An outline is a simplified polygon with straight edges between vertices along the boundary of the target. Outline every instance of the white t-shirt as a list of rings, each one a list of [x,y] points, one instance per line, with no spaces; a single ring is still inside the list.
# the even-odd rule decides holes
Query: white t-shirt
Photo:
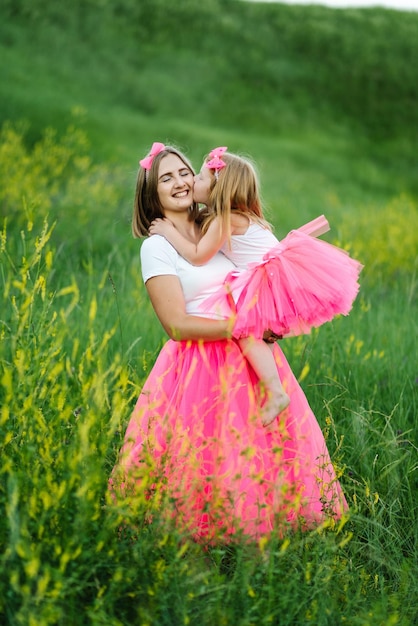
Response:
[[[185,299],[187,313],[202,317],[223,318],[218,312],[203,311],[201,306],[205,299],[214,294],[222,285],[228,273],[236,268],[233,264],[223,253],[219,252],[206,264],[198,267],[190,264],[182,257],[178,253],[164,237],[158,235],[154,235],[144,240],[141,247],[141,264],[144,283],[151,278],[160,275],[170,275],[177,276],[181,284]]]

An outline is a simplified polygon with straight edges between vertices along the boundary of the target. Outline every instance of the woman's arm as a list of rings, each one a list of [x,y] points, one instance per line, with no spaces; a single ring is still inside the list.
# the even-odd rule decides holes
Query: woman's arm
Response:
[[[193,243],[184,237],[168,219],[157,219],[152,222],[149,231],[151,235],[158,234],[166,238],[169,242],[177,251],[180,255],[193,265],[198,266],[204,265],[220,250],[226,239],[226,233],[223,232],[222,225],[217,217],[211,223],[207,231],[201,238],[197,244]]]
[[[224,320],[216,320],[187,314],[182,288],[178,278],[173,275],[161,275],[150,278],[145,284],[153,307],[164,329],[171,339],[178,341],[185,340],[197,340],[214,341],[231,337],[235,319],[234,317]]]

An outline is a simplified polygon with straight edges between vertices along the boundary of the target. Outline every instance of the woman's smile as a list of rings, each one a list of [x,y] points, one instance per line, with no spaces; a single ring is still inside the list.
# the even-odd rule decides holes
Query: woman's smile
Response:
[[[182,198],[180,197],[185,197],[189,194],[189,190],[187,189],[180,192],[178,192],[174,194],[173,193],[174,197]]]
[[[158,176],[158,193],[161,206],[165,216],[171,211],[188,210],[193,201],[192,192],[193,194],[193,173],[176,154],[169,154],[160,160]]]

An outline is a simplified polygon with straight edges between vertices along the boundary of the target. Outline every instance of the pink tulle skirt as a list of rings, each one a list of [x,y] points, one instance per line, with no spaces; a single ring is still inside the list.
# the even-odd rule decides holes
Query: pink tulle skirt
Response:
[[[363,266],[343,250],[331,244],[307,234],[301,230],[293,230],[278,245],[266,254],[261,263],[253,264],[246,270],[233,272],[228,276],[221,290],[204,303],[205,310],[219,310],[225,313],[233,308],[234,302],[237,318],[233,333],[236,338],[251,336],[262,338],[265,330],[270,329],[278,335],[296,335],[309,333],[311,329],[331,320],[338,314],[347,315],[350,311],[359,289],[358,277]]]
[[[330,518],[338,519],[347,505],[330,458],[322,432],[280,348],[275,345],[275,357],[282,382],[291,399],[289,407],[267,428],[262,426],[259,411],[261,400],[256,377],[234,340],[207,342],[175,342],[170,340],[163,347],[139,397],[128,425],[119,461],[112,474],[111,489],[115,498],[147,498],[150,507],[198,540],[213,541],[229,538],[237,533],[255,538],[281,532],[290,525],[306,528]]]

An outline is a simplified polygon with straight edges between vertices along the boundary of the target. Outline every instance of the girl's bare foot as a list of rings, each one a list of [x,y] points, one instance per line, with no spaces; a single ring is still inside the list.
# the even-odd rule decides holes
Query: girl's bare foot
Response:
[[[265,404],[262,408],[261,414],[261,418],[263,426],[267,426],[283,411],[287,408],[290,402],[290,398],[283,390],[275,392],[270,391],[269,392],[269,396]]]

